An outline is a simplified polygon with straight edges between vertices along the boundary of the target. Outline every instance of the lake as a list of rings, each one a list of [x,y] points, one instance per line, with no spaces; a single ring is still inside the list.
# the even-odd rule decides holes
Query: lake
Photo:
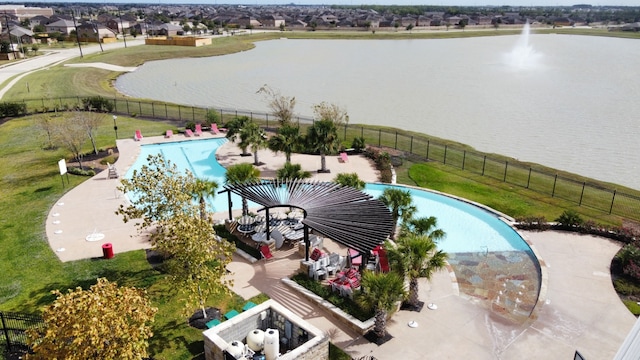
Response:
[[[296,40],[286,39],[258,42],[253,50],[217,57],[152,61],[116,79],[116,88],[126,95],[196,106],[268,112],[267,99],[256,91],[265,84],[287,96],[295,96],[297,115],[313,116],[313,105],[324,101],[342,106],[347,110],[352,124],[386,125],[465,143],[480,151],[505,155],[598,179],[640,189],[637,154],[640,154],[640,102],[636,99],[640,90],[640,67],[636,66],[640,53],[640,40],[551,34],[529,36],[525,62],[514,64],[512,56],[523,36],[502,36],[459,39],[373,40]]]

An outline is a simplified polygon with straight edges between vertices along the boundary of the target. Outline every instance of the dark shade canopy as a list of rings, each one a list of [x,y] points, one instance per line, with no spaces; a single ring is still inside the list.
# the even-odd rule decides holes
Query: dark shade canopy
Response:
[[[394,225],[390,211],[383,203],[369,195],[352,187],[344,186],[331,182],[309,182],[298,180],[283,181],[269,180],[270,181],[248,182],[243,184],[225,185],[225,189],[262,206],[268,209],[276,207],[292,207],[302,209],[305,215],[302,223],[312,229],[343,245],[367,254],[375,247],[384,242],[391,232]]]

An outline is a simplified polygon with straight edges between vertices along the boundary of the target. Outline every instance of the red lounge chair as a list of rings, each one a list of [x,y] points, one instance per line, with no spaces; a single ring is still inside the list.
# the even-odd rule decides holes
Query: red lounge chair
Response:
[[[135,132],[134,139],[136,141],[140,141],[143,137],[140,130],[136,130]]]
[[[167,130],[165,136],[165,138],[170,138],[174,135],[173,134],[172,130]]]
[[[186,137],[190,137],[194,136],[194,134],[192,130],[188,129],[185,130],[185,135]]]
[[[348,161],[348,156],[346,152],[342,152],[341,154],[340,152],[340,158],[343,163],[347,163]]]
[[[195,136],[199,136],[202,135],[202,129],[201,124],[196,124],[195,127]]]
[[[265,262],[273,257],[273,256],[268,245],[261,245],[260,248],[261,257],[265,259]]]
[[[211,130],[212,134],[217,135],[215,134],[219,134],[220,131],[219,130],[216,123],[212,123],[211,126]]]

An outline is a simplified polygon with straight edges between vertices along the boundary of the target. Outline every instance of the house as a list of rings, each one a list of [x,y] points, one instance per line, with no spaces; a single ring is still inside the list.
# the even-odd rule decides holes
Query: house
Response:
[[[147,31],[148,35],[153,36],[174,36],[183,34],[183,30],[180,26],[168,23],[159,25],[153,24],[148,24]]]
[[[78,37],[83,41],[90,42],[97,42],[98,40],[103,43],[112,42],[116,40],[116,33],[111,29],[102,24],[90,23],[85,23],[77,26]]]
[[[0,37],[2,40],[12,42],[10,43],[25,44],[33,44],[37,42],[34,37],[34,33],[30,30],[19,26],[15,26],[11,25],[10,28],[10,33],[11,39],[9,39],[6,30],[2,34]]]
[[[278,15],[269,15],[262,18],[261,22],[264,27],[279,28],[280,26],[284,26],[286,25],[285,20],[282,16]]]
[[[75,25],[73,21],[69,20],[61,19],[59,20],[49,24],[45,26],[47,33],[58,32],[66,35],[70,35],[71,31],[75,29]]]
[[[254,28],[259,27],[263,26],[262,25],[258,20],[251,16],[242,16],[238,18],[237,18],[235,22],[240,28],[246,28],[250,26]]]

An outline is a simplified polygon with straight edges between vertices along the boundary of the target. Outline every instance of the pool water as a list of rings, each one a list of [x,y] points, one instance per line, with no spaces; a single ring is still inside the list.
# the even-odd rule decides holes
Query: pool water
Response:
[[[438,247],[449,255],[449,262],[455,272],[460,292],[474,298],[481,300],[497,314],[517,322],[523,322],[528,318],[537,301],[540,287],[540,265],[530,247],[519,234],[501,219],[498,214],[466,202],[443,195],[423,190],[384,184],[367,184],[364,191],[374,197],[380,196],[386,187],[394,186],[410,192],[417,210],[415,217],[436,216],[437,226],[445,232],[446,236],[438,242]],[[147,156],[160,154],[183,171],[191,171],[196,177],[216,181],[221,188],[225,180],[225,169],[218,162],[215,155],[217,149],[228,140],[224,138],[218,138],[146,145],[142,145],[140,155],[126,175],[129,179],[135,169],[139,170],[146,162]],[[228,212],[227,195],[216,194],[214,198],[208,200],[208,210],[214,212]],[[233,193],[232,198],[232,208],[236,210],[241,208],[241,198]],[[256,208],[258,204],[250,203],[250,208]]]

